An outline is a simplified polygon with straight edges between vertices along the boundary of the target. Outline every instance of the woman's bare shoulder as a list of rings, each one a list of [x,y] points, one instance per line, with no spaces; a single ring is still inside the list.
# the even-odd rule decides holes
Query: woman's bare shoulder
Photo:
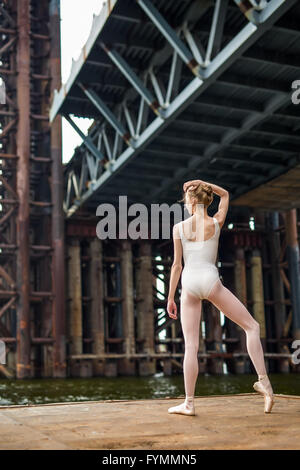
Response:
[[[223,227],[225,220],[222,216],[219,215],[221,214],[216,213],[214,216],[214,217],[217,221],[221,230],[222,226]]]
[[[173,225],[173,237],[176,238],[181,238],[180,235],[180,224],[182,223],[181,221]]]
[[[173,225],[173,230],[179,230],[180,226],[183,222],[184,221],[181,221],[177,222],[177,223]]]

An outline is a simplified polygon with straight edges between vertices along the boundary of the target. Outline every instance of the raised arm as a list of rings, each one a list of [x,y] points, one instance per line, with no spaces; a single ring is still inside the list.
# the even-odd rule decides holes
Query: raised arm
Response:
[[[185,193],[189,187],[192,186],[196,186],[202,183],[209,185],[210,185],[214,193],[218,195],[220,198],[220,200],[217,213],[214,216],[217,220],[220,226],[221,227],[222,227],[225,221],[227,215],[229,204],[229,192],[225,189],[217,185],[201,180],[190,180],[192,181],[185,182],[183,186],[183,189]]]
[[[171,267],[171,270],[169,286],[168,301],[167,309],[168,313],[171,318],[177,319],[177,308],[174,299],[176,290],[181,273],[182,269],[182,253],[183,255],[182,245],[180,237],[178,224],[173,225],[173,236],[174,258],[173,263]]]

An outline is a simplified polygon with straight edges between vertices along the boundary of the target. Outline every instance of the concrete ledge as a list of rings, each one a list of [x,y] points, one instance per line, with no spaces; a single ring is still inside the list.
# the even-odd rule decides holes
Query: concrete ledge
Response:
[[[266,415],[263,411],[264,401],[262,396],[256,393],[241,393],[243,394],[200,396],[195,398],[196,416],[173,415],[167,412],[168,408],[182,402],[183,397],[133,400],[111,400],[44,404],[38,405],[0,406],[0,449],[78,449],[110,449],[254,449],[300,449],[299,433],[300,421],[300,396],[275,394],[275,402],[271,413]]]

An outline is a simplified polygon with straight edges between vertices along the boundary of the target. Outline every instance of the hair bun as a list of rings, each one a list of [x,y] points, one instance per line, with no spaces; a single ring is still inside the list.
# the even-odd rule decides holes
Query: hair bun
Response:
[[[208,195],[212,194],[212,190],[211,186],[207,185],[203,185],[202,188]]]
[[[212,186],[206,183],[199,183],[197,184],[191,184],[184,193],[183,195],[183,199],[177,202],[186,202],[186,195],[189,194],[193,198],[199,203],[206,205],[204,206],[208,206],[212,203],[213,199],[213,191]]]

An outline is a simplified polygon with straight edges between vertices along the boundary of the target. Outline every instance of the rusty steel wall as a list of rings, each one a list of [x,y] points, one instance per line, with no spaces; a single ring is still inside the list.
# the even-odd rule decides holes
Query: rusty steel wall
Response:
[[[66,376],[65,354],[64,295],[64,221],[62,205],[61,123],[59,117],[50,129],[48,114],[54,88],[60,85],[60,26],[59,1],[15,0],[1,0],[0,4],[1,64],[0,75],[5,82],[6,100],[1,106],[0,123],[2,129],[0,153],[1,159],[1,195],[3,200],[0,223],[1,237],[1,279],[0,334],[7,347],[6,364],[1,366],[2,375],[20,378],[46,376]]]

